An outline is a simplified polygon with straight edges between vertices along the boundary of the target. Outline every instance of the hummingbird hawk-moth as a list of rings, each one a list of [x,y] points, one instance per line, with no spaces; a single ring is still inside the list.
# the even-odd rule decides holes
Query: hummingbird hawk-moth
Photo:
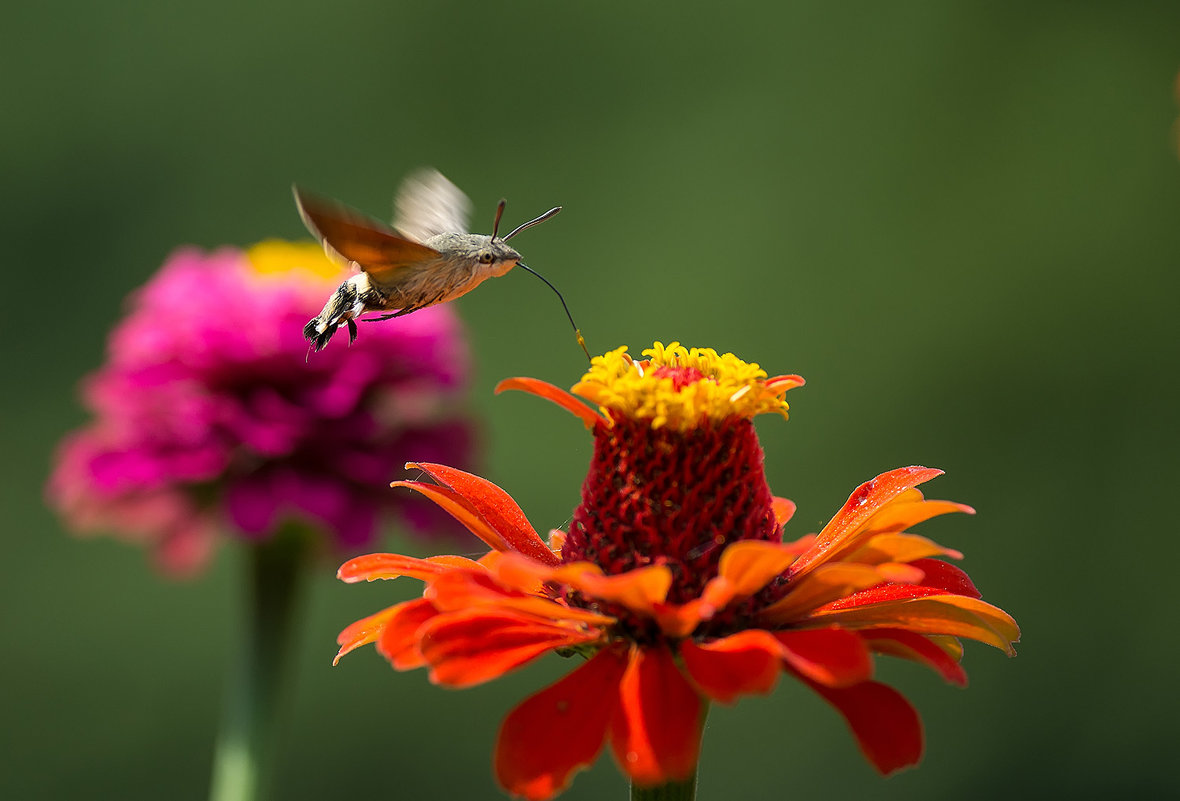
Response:
[[[497,232],[506,203],[500,200],[491,236],[467,232],[470,202],[463,192],[436,170],[417,171],[405,180],[396,197],[392,228],[344,205],[294,189],[295,201],[305,225],[321,242],[328,256],[358,271],[336,289],[319,314],[305,325],[303,334],[319,352],[340,326],[347,326],[351,342],[357,338],[356,320],[375,321],[398,317],[463,296],[488,278],[502,276],[517,265],[539,277],[556,292],[585,351],[585,343],[557,288],[521,261],[521,254],[506,243],[518,233],[559,213],[561,206],[555,207],[500,237]],[[381,316],[361,318],[366,312],[379,312]]]

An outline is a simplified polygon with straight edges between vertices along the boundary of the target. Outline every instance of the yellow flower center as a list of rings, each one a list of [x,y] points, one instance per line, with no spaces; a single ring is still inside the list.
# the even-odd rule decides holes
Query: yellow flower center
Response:
[[[289,277],[293,272],[303,278],[318,281],[338,280],[343,272],[340,266],[329,260],[320,245],[312,242],[294,242],[277,239],[270,239],[255,244],[246,251],[247,258],[256,273],[263,276]]]
[[[711,348],[685,348],[675,341],[667,346],[657,342],[643,352],[645,360],[633,360],[621,347],[593,359],[589,370],[570,391],[608,410],[612,410],[630,418],[650,421],[651,427],[687,431],[698,427],[705,421],[716,422],[733,417],[750,418],[763,413],[776,413],[787,418],[788,406],[781,396],[789,389],[802,383],[796,376],[772,379],[755,363],[748,363],[729,353],[721,355]]]

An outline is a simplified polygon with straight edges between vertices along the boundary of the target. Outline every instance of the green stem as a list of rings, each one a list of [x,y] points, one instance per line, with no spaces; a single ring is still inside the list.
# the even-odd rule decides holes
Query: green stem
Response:
[[[694,801],[696,793],[696,774],[695,769],[693,775],[687,779],[677,782],[672,782],[652,787],[641,787],[631,784],[630,801]]]
[[[215,750],[210,801],[256,801],[265,797],[277,713],[289,649],[307,547],[303,532],[281,530],[265,542],[245,547],[247,566],[246,608],[242,617],[241,643],[232,657],[223,719]]]

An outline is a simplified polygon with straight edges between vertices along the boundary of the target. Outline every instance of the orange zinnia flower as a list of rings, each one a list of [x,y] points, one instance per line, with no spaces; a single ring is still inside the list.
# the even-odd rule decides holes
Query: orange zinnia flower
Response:
[[[567,786],[574,772],[591,764],[608,740],[619,766],[639,788],[693,779],[707,703],[771,690],[780,672],[790,672],[843,714],[867,759],[883,774],[917,763],[923,750],[920,719],[900,693],[872,680],[874,651],[925,663],[950,683],[964,685],[959,637],[975,639],[1011,653],[1020,632],[1011,616],[984,601],[966,574],[943,559],[962,556],[906,529],[940,513],[973,511],[960,503],[926,500],[915,487],[941,472],[918,466],[892,470],[860,486],[820,533],[784,543],[782,531],[795,506],[768,488],[752,417],[769,411],[787,417],[786,391],[804,383],[797,375],[773,377],[732,355],[657,343],[634,361],[621,348],[597,358],[572,392],[600,407],[595,411],[559,388],[534,379],[509,378],[496,389],[520,389],[551,400],[579,417],[594,434],[594,455],[568,532],[554,531],[546,544],[506,492],[482,478],[438,464],[410,464],[438,482],[396,481],[433,499],[492,548],[479,561],[451,555],[420,559],[393,554],[364,555],[343,565],[338,576],[348,582],[410,576],[425,581],[424,595],[356,622],[340,633],[340,656],[370,641],[399,671],[427,666],[432,682],[459,688],[493,679],[550,651],[587,657],[571,674],[521,703],[503,722],[495,754],[496,777],[509,792],[530,799],[549,799]]]

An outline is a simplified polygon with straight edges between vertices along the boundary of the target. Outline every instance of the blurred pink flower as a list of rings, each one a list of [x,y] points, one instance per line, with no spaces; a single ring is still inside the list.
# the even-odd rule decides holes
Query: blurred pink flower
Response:
[[[309,521],[331,536],[340,551],[350,552],[373,544],[381,514],[394,509],[416,531],[429,532],[449,525],[433,505],[417,502],[387,487],[406,461],[468,462],[473,439],[470,425],[457,411],[465,390],[469,356],[458,320],[448,307],[435,306],[397,321],[368,327],[354,345],[329,348],[310,357],[301,330],[341,278],[316,244],[267,241],[245,251],[228,247],[209,254],[189,247],[175,252],[155,277],[132,297],[128,314],[110,335],[107,363],[83,383],[83,395],[96,420],[62,442],[46,492],[74,529],[110,531],[153,548],[159,564],[168,572],[191,573],[204,566],[220,533],[246,539],[265,539],[288,517]]]

